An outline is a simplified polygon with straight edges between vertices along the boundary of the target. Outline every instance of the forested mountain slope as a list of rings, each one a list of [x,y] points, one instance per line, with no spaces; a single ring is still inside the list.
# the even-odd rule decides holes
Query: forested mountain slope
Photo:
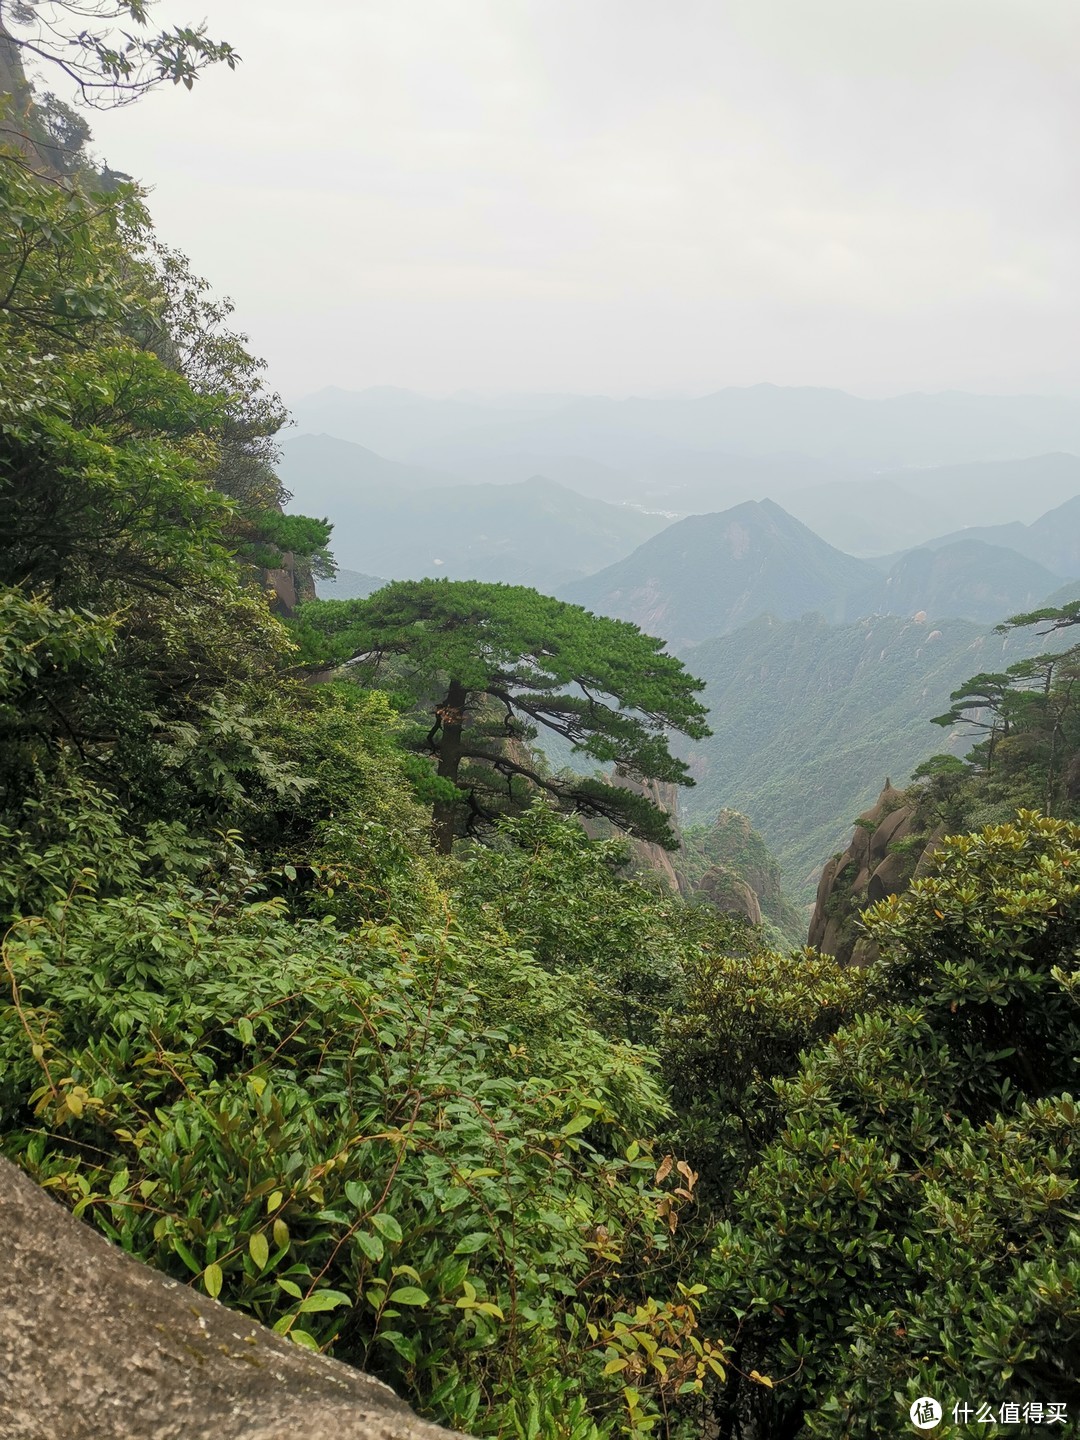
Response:
[[[689,652],[691,666],[707,683],[705,693],[713,736],[689,750],[696,785],[682,801],[689,822],[706,823],[724,804],[745,811],[783,866],[785,888],[794,900],[809,901],[820,865],[846,843],[852,820],[876,798],[886,774],[902,785],[922,758],[945,749],[962,755],[971,740],[933,728],[929,719],[946,708],[951,692],[974,672],[1000,670],[1047,642],[1028,635],[998,636],[971,622],[952,619],[939,622],[880,616],[846,625],[832,625],[817,615],[784,623],[766,615],[729,635],[699,644]]]
[[[674,523],[623,560],[563,590],[564,597],[601,613],[632,621],[652,633],[663,635],[675,649],[727,632],[765,612],[786,620],[814,610],[838,621],[843,616],[848,597],[877,578],[872,566],[832,548],[770,500],[747,502],[719,514],[692,516]]]
[[[1005,616],[1029,609],[1045,600],[1058,587],[1059,577],[1048,568],[1012,549],[968,538],[935,547],[916,548],[900,556],[881,579],[849,598],[846,615],[851,619],[874,614],[952,616],[992,625]]]

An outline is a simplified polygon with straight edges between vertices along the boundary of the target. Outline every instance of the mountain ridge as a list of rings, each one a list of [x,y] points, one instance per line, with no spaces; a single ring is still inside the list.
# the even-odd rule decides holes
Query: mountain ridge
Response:
[[[762,613],[773,612],[785,620],[815,610],[841,620],[848,594],[873,582],[877,574],[871,566],[832,547],[770,499],[746,502],[715,514],[688,517],[665,528],[624,559],[585,579],[563,588],[560,597],[664,636],[675,650],[727,632]],[[714,581],[711,589],[702,582],[707,575]]]

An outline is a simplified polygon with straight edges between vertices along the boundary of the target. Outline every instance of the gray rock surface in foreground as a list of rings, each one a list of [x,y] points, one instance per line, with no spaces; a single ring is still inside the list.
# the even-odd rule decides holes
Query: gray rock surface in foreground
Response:
[[[448,1440],[450,1432],[417,1419],[387,1386],[350,1367],[303,1350],[249,1319],[137,1262],[71,1215],[10,1163],[0,1157],[0,1437],[4,1440],[298,1440]]]

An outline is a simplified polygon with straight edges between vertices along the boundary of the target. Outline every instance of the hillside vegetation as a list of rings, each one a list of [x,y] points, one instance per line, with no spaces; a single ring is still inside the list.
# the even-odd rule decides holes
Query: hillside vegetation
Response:
[[[1025,635],[997,636],[967,621],[918,621],[886,616],[834,627],[817,615],[784,623],[766,616],[726,637],[703,643],[689,652],[691,666],[703,679],[713,736],[687,751],[696,783],[683,802],[689,821],[705,822],[725,803],[746,811],[782,865],[787,893],[802,902],[811,899],[821,863],[845,844],[851,822],[875,799],[887,774],[904,783],[921,760],[946,746],[958,756],[968,747],[960,725],[945,737],[929,723],[954,688],[973,671],[997,669],[1036,650],[1041,642]]]

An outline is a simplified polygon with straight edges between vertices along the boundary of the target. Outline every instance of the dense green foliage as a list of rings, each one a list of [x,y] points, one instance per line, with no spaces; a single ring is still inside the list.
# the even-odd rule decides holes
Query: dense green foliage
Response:
[[[738,1219],[718,1230],[713,1281],[720,1292],[747,1295],[735,1362],[791,1377],[765,1400],[734,1380],[724,1405],[729,1424],[757,1410],[768,1435],[875,1436],[893,1431],[898,1410],[919,1395],[1028,1400],[1037,1396],[1077,1403],[1080,1254],[1074,1210],[1080,1171],[1080,1113],[1073,1099],[1080,1028],[1075,955],[1080,917],[1080,828],[1024,812],[1017,823],[947,840],[930,875],[866,913],[865,921],[883,956],[871,975],[876,1007],[805,1057],[798,1075],[778,1088],[785,1124],[740,1195]]]
[[[565,739],[585,761],[614,767],[620,777],[692,785],[685,764],[669,754],[668,731],[699,739],[709,733],[696,693],[702,687],[657,640],[627,623],[605,619],[523,587],[464,581],[396,581],[363,600],[318,602],[302,607],[298,635],[308,656],[318,664],[345,663],[370,684],[388,675],[411,687],[425,727],[416,748],[433,756],[442,789],[436,792],[433,827],[438,847],[448,854],[455,834],[494,819],[493,797],[507,794],[512,804],[538,787],[564,805],[617,822],[632,833],[674,845],[665,814],[638,791],[579,776],[551,777],[526,748],[541,728]]]
[[[981,673],[965,681],[951,696],[952,706],[933,722],[977,739],[961,765],[945,766],[938,760],[926,766],[922,777],[930,783],[918,798],[921,809],[952,826],[1007,818],[1017,807],[1040,808],[1047,813],[1075,818],[1080,812],[1080,786],[1076,760],[1080,752],[1080,718],[1078,684],[1080,677],[1080,645],[1067,645],[1068,632],[1077,622],[1078,600],[1018,615],[999,627],[1002,632],[1029,631],[1032,649],[1048,638],[1054,650],[1035,653],[997,673]]]

